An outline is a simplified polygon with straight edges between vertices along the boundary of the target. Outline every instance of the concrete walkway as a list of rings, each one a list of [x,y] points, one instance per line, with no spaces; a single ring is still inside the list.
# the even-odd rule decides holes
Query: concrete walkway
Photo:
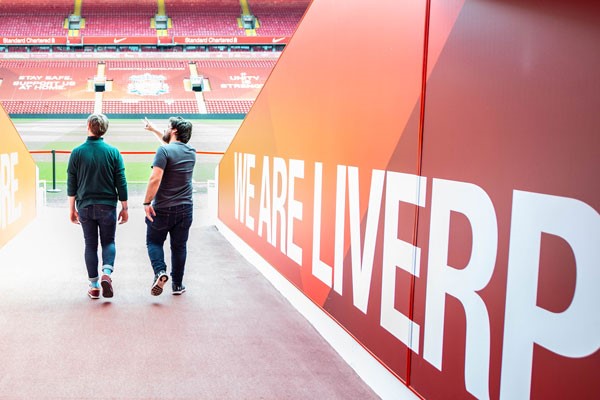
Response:
[[[184,282],[188,291],[181,296],[171,296],[170,284],[161,296],[154,297],[149,294],[153,275],[147,259],[142,208],[131,205],[130,221],[117,229],[117,260],[113,277],[115,298],[92,300],[87,297],[87,278],[83,258],[83,237],[80,226],[70,224],[65,207],[45,207],[38,218],[0,251],[0,399],[373,399],[377,397],[317,332],[221,235],[214,226],[204,225],[202,211],[197,208],[188,251],[188,263]]]

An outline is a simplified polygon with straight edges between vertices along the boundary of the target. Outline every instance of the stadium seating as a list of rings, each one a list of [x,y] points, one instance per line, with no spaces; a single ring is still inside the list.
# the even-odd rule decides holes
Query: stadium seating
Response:
[[[141,101],[133,101],[129,100],[117,101],[112,100],[110,101],[103,101],[103,112],[107,114],[167,114],[171,115],[184,114],[196,114],[199,112],[197,102],[194,100],[171,100]]]
[[[2,103],[6,111],[10,114],[91,114],[94,110],[94,101],[78,100],[80,101],[64,101],[42,100],[29,101],[13,100],[2,100]]]
[[[257,35],[262,36],[292,36],[299,22],[310,3],[310,0],[248,0],[249,6],[252,12],[258,19],[260,27],[256,29]]]
[[[171,19],[173,27],[169,29],[169,33],[174,36],[183,36],[187,35],[200,36],[245,36],[245,29],[239,28],[237,20],[241,13],[241,8],[239,0],[165,0],[166,13]]]
[[[33,10],[38,14],[58,14],[66,12],[65,17],[73,8],[74,4],[74,0],[21,0],[17,2],[4,1],[0,2],[0,13],[4,15],[13,13],[18,14],[31,14]]]
[[[0,36],[13,36],[17,37],[40,36],[66,36],[67,32],[63,27],[64,20],[68,14],[68,10],[65,14],[48,14],[44,15],[18,14],[13,13],[11,14],[0,13]]]
[[[244,114],[248,113],[254,101],[252,100],[207,100],[206,105],[208,113],[221,114]]]
[[[157,12],[157,0],[136,0],[135,4],[119,0],[88,0],[83,2],[81,14],[85,21],[85,28],[81,30],[81,36],[156,36],[156,30],[151,27],[151,19]]]
[[[233,59],[177,59],[145,60],[109,59],[104,62],[106,78],[111,82],[110,89],[102,93],[102,111],[108,114],[196,114],[200,112],[195,92],[190,91],[189,83],[190,75],[197,73],[209,81],[203,95],[208,113],[225,114],[243,114],[247,113],[275,64],[276,59]],[[98,60],[0,60],[0,76],[3,80],[0,90],[0,99],[10,114],[83,114],[93,112],[95,95],[91,81],[98,72]],[[62,82],[65,87],[42,90],[45,85],[51,85],[54,81]],[[146,74],[155,78],[144,81]],[[141,75],[139,86],[135,84]]]
[[[176,36],[245,36],[246,31],[237,25],[241,10],[240,0],[165,0],[166,13],[171,19],[172,24],[168,31],[169,35]],[[158,8],[157,0],[138,0],[133,4],[117,0],[82,0],[81,15],[85,21],[84,27],[79,32],[83,36],[156,36],[157,32],[151,25],[151,19],[156,15]],[[74,0],[25,0],[18,2],[0,2],[0,36],[24,37],[29,36],[65,36],[68,32],[64,25],[65,20],[74,10]],[[255,32],[260,36],[291,36],[310,2],[309,0],[248,0],[251,11],[258,18],[260,26]]]
[[[45,59],[43,60],[0,60],[0,69],[5,68],[25,74],[24,70],[41,68],[49,71],[53,71],[59,75],[68,71],[72,73],[75,71],[82,69],[94,68],[98,65],[96,61],[86,60],[51,60]]]
[[[55,0],[51,1],[45,0],[40,1],[32,0],[23,0],[18,2],[12,2],[6,1],[0,2],[0,36],[14,36],[18,37],[27,36],[64,36],[68,33],[64,27],[64,21],[68,16],[72,10],[74,4],[73,0]]]
[[[272,59],[258,60],[206,60],[195,60],[197,68],[205,68],[209,69],[222,68],[262,68],[270,70],[275,66],[276,60]]]
[[[171,60],[167,59],[157,60],[117,60],[107,60],[106,63],[107,70],[113,69],[116,70],[165,70],[174,69],[187,68],[188,64],[188,60]]]

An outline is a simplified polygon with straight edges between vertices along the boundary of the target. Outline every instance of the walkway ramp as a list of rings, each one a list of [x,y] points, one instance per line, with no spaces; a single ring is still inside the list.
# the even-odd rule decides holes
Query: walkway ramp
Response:
[[[150,296],[152,274],[146,255],[143,210],[131,200],[129,222],[117,228],[117,260],[113,276],[115,297],[111,299],[90,300],[86,294],[86,274],[83,262],[83,239],[80,227],[69,223],[66,207],[46,207],[38,218],[0,251],[0,351],[4,360],[0,365],[0,397],[14,399],[291,399],[373,399],[377,397],[313,328],[221,235],[214,226],[206,225],[202,210],[197,209],[191,233],[185,283],[188,292],[181,296],[171,296],[170,287],[159,297]]]

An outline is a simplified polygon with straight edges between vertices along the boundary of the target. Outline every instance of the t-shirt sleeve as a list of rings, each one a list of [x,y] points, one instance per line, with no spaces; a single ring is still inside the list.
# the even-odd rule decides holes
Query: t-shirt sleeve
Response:
[[[156,152],[152,166],[155,167],[155,166],[160,168],[164,170],[167,164],[167,152],[165,148],[164,147],[160,147]]]

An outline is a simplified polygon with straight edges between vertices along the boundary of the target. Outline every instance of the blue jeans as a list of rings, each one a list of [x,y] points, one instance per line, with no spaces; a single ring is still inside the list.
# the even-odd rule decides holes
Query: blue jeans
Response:
[[[146,243],[149,257],[155,274],[167,270],[164,258],[164,251],[163,246],[168,233],[170,237],[171,255],[171,264],[172,262],[171,275],[173,284],[182,285],[187,253],[187,242],[193,218],[193,205],[187,204],[157,209],[155,209],[156,215],[153,222],[149,221],[146,217],[145,221],[147,226]]]
[[[78,210],[79,216],[79,220],[83,230],[85,243],[85,250],[84,257],[90,281],[98,281],[98,239],[100,236],[100,241],[102,249],[102,256],[103,268],[113,269],[116,252],[115,241],[116,224],[117,220],[116,211],[116,207],[102,204],[94,204]]]

